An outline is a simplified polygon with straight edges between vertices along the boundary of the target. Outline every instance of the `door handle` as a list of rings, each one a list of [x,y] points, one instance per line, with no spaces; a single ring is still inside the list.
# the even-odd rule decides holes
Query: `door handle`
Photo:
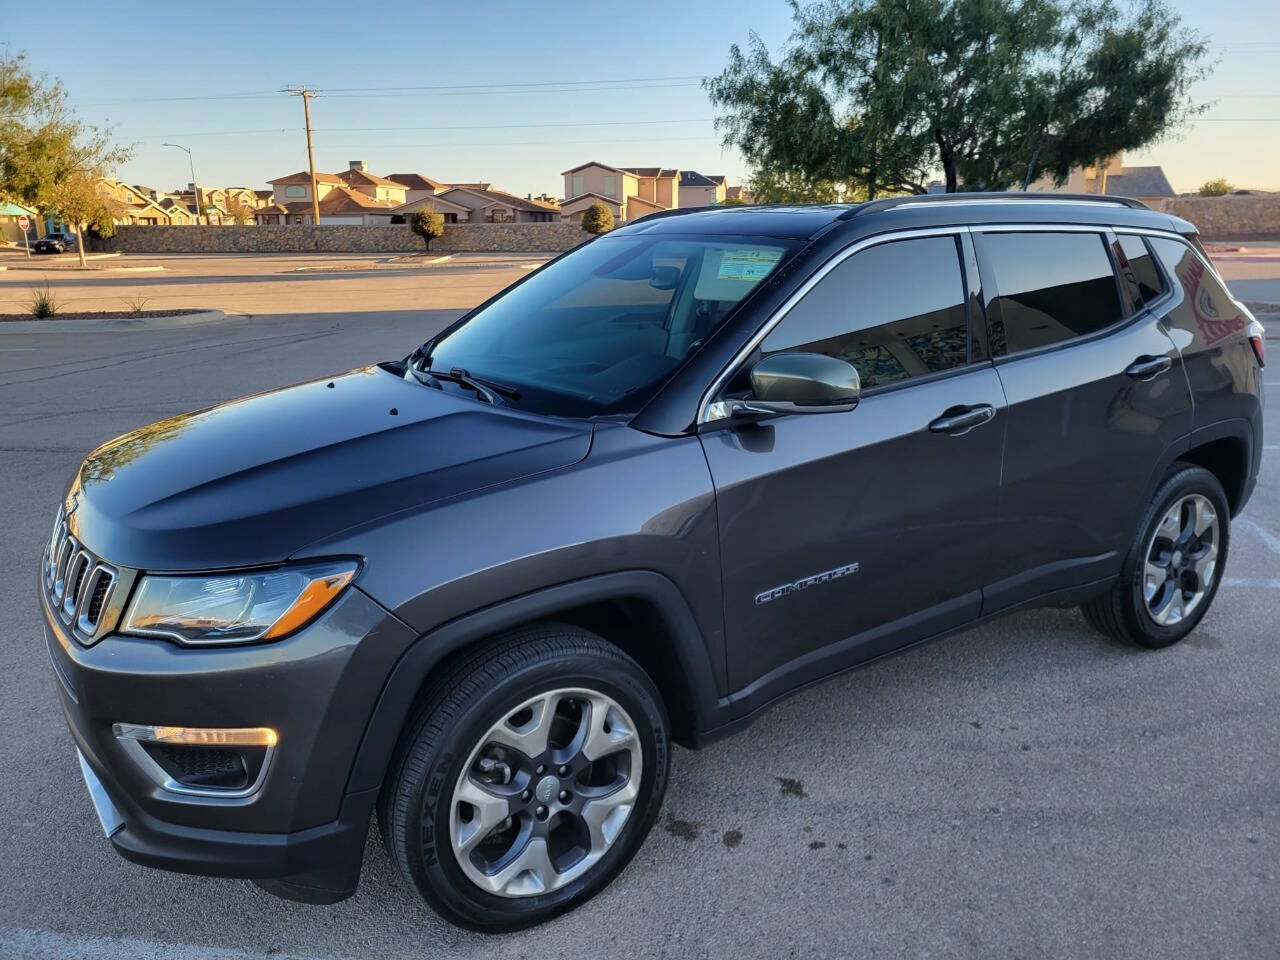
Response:
[[[951,407],[943,415],[930,422],[928,427],[931,432],[942,433],[955,436],[962,435],[974,428],[990,421],[996,414],[995,408],[987,404]]]
[[[1125,374],[1132,378],[1143,381],[1148,381],[1169,370],[1172,366],[1173,360],[1167,356],[1152,357],[1148,356],[1140,356],[1124,370]]]

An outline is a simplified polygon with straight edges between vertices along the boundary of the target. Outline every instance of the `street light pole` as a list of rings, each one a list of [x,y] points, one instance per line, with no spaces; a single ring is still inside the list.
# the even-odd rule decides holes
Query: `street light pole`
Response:
[[[199,190],[194,171],[194,165],[191,149],[181,145],[169,143],[163,143],[162,146],[173,147],[182,150],[188,154],[192,185],[196,209],[196,219],[198,223],[201,212],[201,206]],[[209,225],[209,218],[207,212],[205,215],[205,224]]]

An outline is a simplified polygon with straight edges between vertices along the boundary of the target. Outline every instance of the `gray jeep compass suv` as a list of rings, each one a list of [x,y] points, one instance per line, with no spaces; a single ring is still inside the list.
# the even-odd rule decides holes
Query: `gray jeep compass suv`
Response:
[[[543,920],[591,898],[637,853],[665,796],[672,742],[697,747],[739,728],[786,694],[878,657],[1027,605],[1077,603],[1097,630],[1151,648],[1172,644],[1194,629],[1213,600],[1228,556],[1230,523],[1253,491],[1262,449],[1262,329],[1227,291],[1188,223],[1123,200],[1035,195],[958,195],[835,206],[679,210],[640,219],[563,255],[480,306],[404,358],[158,422],[106,443],[85,460],[62,498],[38,580],[53,671],[93,802],[110,843],[129,860],[170,870],[251,878],[283,897],[329,903],[354,892],[372,813],[399,872],[443,916],[473,929],[508,930]]]

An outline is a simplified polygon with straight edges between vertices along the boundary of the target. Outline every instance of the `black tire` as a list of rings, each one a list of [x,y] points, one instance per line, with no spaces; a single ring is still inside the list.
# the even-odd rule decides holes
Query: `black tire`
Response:
[[[1100,632],[1117,640],[1152,649],[1163,648],[1179,641],[1195,628],[1211,605],[1218,589],[1227,560],[1230,536],[1230,511],[1226,496],[1216,476],[1202,467],[1176,462],[1157,489],[1147,510],[1144,514],[1115,584],[1104,594],[1083,604],[1081,608],[1087,622]],[[1217,558],[1211,581],[1203,597],[1192,612],[1177,623],[1162,626],[1150,614],[1143,590],[1143,574],[1147,544],[1167,511],[1181,499],[1194,493],[1208,499],[1216,512],[1218,520]]]
[[[636,854],[657,817],[668,781],[670,758],[669,725],[661,697],[644,671],[628,655],[594,634],[567,625],[545,624],[521,629],[497,638],[472,655],[459,659],[424,692],[398,746],[379,799],[379,821],[384,842],[401,875],[414,886],[429,905],[446,919],[472,930],[495,932],[515,931],[547,920],[583,903],[604,888]],[[516,897],[496,895],[482,888],[464,873],[449,836],[455,786],[476,749],[496,722],[537,694],[567,687],[580,687],[605,695],[625,710],[633,722],[642,753],[640,790],[619,833],[593,866],[566,885],[541,894]]]

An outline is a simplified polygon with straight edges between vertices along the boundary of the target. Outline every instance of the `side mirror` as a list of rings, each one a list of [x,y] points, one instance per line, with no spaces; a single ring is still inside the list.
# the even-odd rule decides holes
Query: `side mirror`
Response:
[[[712,405],[711,412],[714,419],[750,414],[778,415],[785,414],[842,412],[854,409],[860,397],[860,377],[855,367],[846,361],[816,353],[780,353],[765,358],[756,363],[750,373],[752,396],[744,400],[730,399]]]

